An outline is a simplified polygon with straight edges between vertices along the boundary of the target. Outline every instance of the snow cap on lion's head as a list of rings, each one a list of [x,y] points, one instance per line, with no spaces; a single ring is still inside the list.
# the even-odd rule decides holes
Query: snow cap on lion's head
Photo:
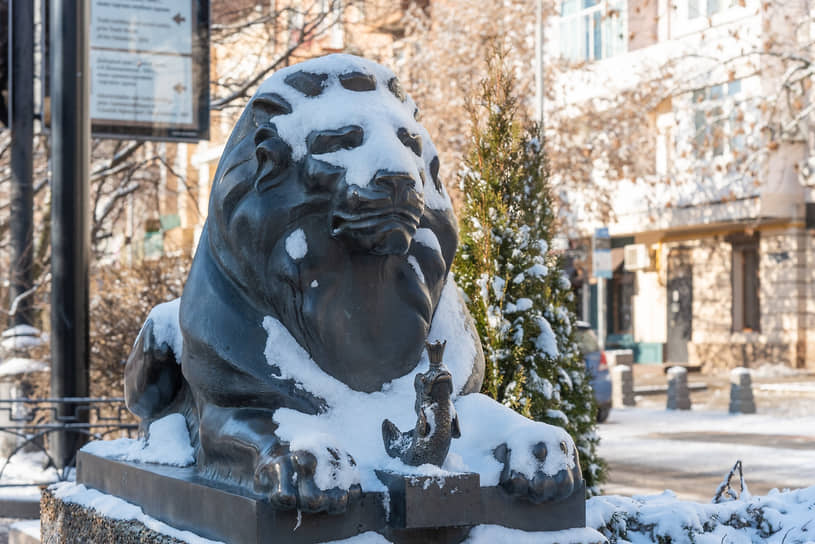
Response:
[[[439,179],[439,162],[437,153],[426,130],[418,121],[418,107],[404,92],[396,76],[387,67],[353,55],[335,54],[303,62],[278,71],[262,83],[239,120],[226,146],[215,176],[210,201],[209,215],[218,223],[218,233],[225,234],[238,228],[233,221],[235,211],[251,191],[264,191],[275,187],[291,175],[290,167],[303,165],[307,174],[313,174],[315,163],[324,163],[315,177],[326,177],[327,165],[343,173],[345,184],[352,188],[367,188],[382,173],[408,174],[416,190],[415,207],[446,211],[451,209],[451,201]],[[345,133],[327,136],[323,133],[338,130]]]

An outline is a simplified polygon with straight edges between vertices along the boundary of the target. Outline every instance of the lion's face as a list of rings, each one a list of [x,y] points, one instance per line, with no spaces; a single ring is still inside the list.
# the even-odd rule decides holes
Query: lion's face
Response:
[[[213,186],[207,230],[211,252],[227,276],[246,293],[248,299],[280,320],[325,371],[357,389],[372,390],[412,369],[418,360],[458,241],[449,199],[438,179],[438,157],[426,131],[416,120],[417,106],[403,93],[395,76],[382,66],[348,55],[331,55],[281,70],[264,83],[243,114],[225,149]]]

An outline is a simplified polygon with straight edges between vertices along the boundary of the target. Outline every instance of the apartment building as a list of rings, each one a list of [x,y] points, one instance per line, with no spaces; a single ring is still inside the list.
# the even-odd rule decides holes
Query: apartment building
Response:
[[[547,27],[546,59],[549,63],[567,59],[577,63],[560,77],[574,82],[574,93],[545,105],[548,111],[611,94],[638,84],[653,67],[671,65],[672,84],[656,107],[649,106],[651,150],[643,150],[650,168],[611,188],[612,212],[608,218],[574,214],[569,244],[580,315],[596,327],[605,321],[606,345],[632,348],[639,363],[681,363],[711,367],[757,366],[768,363],[815,369],[815,234],[810,204],[813,200],[811,120],[808,111],[812,76],[787,61],[809,53],[811,7],[808,1],[792,2],[737,0],[561,0],[559,14]],[[591,236],[597,227],[607,227],[611,236],[613,274],[598,302],[598,280],[592,277]]]

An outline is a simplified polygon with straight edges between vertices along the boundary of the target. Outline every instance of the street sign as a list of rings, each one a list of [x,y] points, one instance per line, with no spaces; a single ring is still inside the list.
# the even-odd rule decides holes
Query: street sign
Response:
[[[608,228],[597,228],[592,239],[592,273],[593,277],[611,279],[613,272],[612,268],[611,249],[611,241]]]
[[[209,118],[209,0],[91,0],[90,29],[90,110],[93,137],[179,141],[196,141],[208,138]]]

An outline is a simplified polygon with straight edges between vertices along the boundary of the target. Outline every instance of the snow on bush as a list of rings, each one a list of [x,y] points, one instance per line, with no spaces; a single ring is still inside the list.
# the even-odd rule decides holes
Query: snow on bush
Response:
[[[773,490],[767,496],[755,497],[744,494],[741,499],[718,503],[698,503],[680,500],[669,490],[659,495],[626,497],[620,496],[599,496],[587,501],[587,525],[604,534],[611,544],[678,544],[682,543],[705,544],[803,544],[815,542],[815,487],[783,492]]]

